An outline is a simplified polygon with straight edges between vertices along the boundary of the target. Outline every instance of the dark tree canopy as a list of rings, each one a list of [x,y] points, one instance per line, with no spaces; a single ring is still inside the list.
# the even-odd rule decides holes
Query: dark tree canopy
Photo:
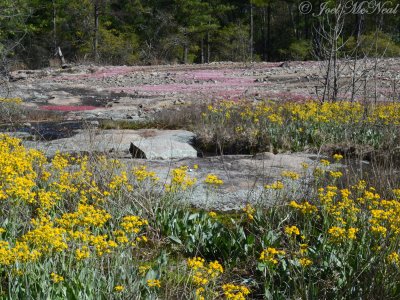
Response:
[[[68,60],[73,62],[92,61],[107,64],[204,63],[218,61],[258,61],[305,60],[315,58],[316,49],[315,34],[321,21],[321,16],[317,16],[320,10],[320,5],[326,3],[327,7],[338,5],[340,1],[322,1],[310,0],[314,10],[307,14],[302,14],[299,9],[302,1],[294,0],[279,1],[273,0],[250,0],[244,1],[230,0],[47,0],[2,0],[0,6],[0,54],[3,61],[10,61],[19,66],[37,68],[46,67],[59,46]],[[374,41],[386,56],[397,56],[400,52],[400,12],[391,14],[375,12],[362,14],[348,13],[345,18],[342,40],[352,39],[352,45],[368,48]],[[399,1],[393,1],[391,6],[396,7]]]

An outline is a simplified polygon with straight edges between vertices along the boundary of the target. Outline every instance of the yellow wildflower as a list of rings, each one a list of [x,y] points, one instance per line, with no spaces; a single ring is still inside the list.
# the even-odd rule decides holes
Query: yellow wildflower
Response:
[[[297,173],[292,171],[283,171],[281,174],[282,177],[291,178],[289,179],[296,180],[300,178],[300,174]]]
[[[123,287],[125,286],[119,285],[118,285],[114,287],[114,291],[118,293],[123,292],[125,288]]]
[[[284,230],[287,235],[289,236],[296,235],[300,235],[300,231],[298,227],[296,226],[286,226]]]
[[[339,154],[335,154],[334,153],[333,158],[335,161],[339,161],[343,159],[343,155]]]
[[[312,265],[312,260],[311,260],[307,258],[300,258],[299,260],[299,264],[303,267],[307,267],[311,265]]]
[[[247,216],[250,221],[254,220],[254,216],[255,210],[250,204],[247,204],[243,209],[243,210],[247,215]]]
[[[219,179],[217,175],[213,174],[208,174],[205,180],[205,184],[206,183],[210,185],[218,186],[223,184],[224,183],[223,180]]]
[[[250,294],[250,291],[246,286],[240,285],[229,284],[231,283],[227,284],[224,284],[222,287],[223,293],[224,291],[224,296],[229,300],[245,300],[247,295]]]
[[[388,262],[392,263],[393,264],[399,265],[400,261],[400,257],[398,253],[396,252],[391,252],[393,253],[389,254],[387,258]]]
[[[139,265],[139,270],[138,270],[140,275],[143,276],[145,276],[148,271],[149,269],[150,271],[151,266],[149,265],[141,265],[140,267]]]
[[[298,203],[294,201],[291,201],[289,205],[291,207],[300,211],[304,214],[311,214],[317,212],[318,212],[318,208],[315,206],[306,201],[301,204]]]
[[[58,283],[64,281],[64,277],[57,274],[53,272],[53,273],[50,274],[51,278],[54,283]]]
[[[321,159],[323,160],[320,160],[320,163],[324,166],[329,166],[330,164],[331,163],[327,160],[325,159]]]
[[[148,287],[152,287],[161,288],[161,284],[160,280],[156,279],[148,279],[147,281],[147,285]]]
[[[216,213],[213,211],[209,212],[208,215],[212,218],[216,218],[217,217],[217,213]]]
[[[89,257],[90,257],[90,252],[88,247],[87,246],[83,246],[82,249],[77,249],[75,252],[75,256],[78,261],[85,259]]]
[[[356,234],[359,230],[358,228],[354,228],[352,227],[348,229],[348,238],[352,240],[356,239]]]
[[[346,230],[343,228],[335,226],[333,226],[328,230],[328,234],[330,235],[333,240],[337,241],[343,239],[345,236]]]
[[[280,181],[277,181],[275,182],[270,185],[265,185],[265,189],[269,189],[280,190],[284,188],[284,184]]]
[[[277,250],[276,248],[268,247],[268,248],[263,250],[260,255],[260,261],[264,262],[273,263],[271,264],[276,265],[278,264],[278,259],[276,258],[280,258],[286,254],[286,252],[282,250]]]
[[[343,173],[339,171],[330,171],[329,174],[332,178],[339,178],[343,176]]]

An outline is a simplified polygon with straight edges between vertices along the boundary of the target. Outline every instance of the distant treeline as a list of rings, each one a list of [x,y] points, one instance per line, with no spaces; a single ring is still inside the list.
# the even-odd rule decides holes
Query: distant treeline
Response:
[[[335,8],[340,1],[309,1],[313,9],[304,15],[299,8],[304,9],[300,0],[275,1],[271,0],[15,0],[1,0],[0,9],[0,52],[3,62],[11,62],[32,68],[46,67],[59,46],[68,61],[83,62],[93,61],[108,64],[204,63],[218,61],[263,61],[304,60],[318,58],[318,40],[320,36],[316,33],[324,21],[326,30],[328,25],[325,11],[319,16],[321,6]],[[382,11],[382,5],[389,5],[383,0],[381,7],[364,13],[354,11],[346,13],[339,41],[343,43],[343,55],[357,44],[365,53],[373,51],[375,55],[396,56],[400,54],[400,7],[397,12]],[[353,5],[373,2],[376,6],[378,1],[353,1]],[[390,7],[396,8],[399,1],[391,1]],[[331,10],[330,21],[335,22],[335,17]],[[347,5],[352,2],[341,1]]]

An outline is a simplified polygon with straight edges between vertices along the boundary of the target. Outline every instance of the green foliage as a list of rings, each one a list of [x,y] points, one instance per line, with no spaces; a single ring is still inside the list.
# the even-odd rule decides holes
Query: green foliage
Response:
[[[242,259],[253,253],[255,245],[255,238],[254,234],[248,233],[241,216],[234,214],[230,216],[229,214],[222,215],[217,219],[211,218],[207,211],[192,212],[186,209],[178,208],[161,211],[157,216],[157,227],[161,229],[161,234],[168,237],[172,243],[178,245],[187,256],[194,256],[199,253],[203,256],[211,260],[222,258],[226,263],[236,263]]]
[[[214,46],[216,50],[213,59],[217,61],[245,61],[249,59],[248,45],[247,41],[249,40],[249,26],[245,25],[238,23],[240,24],[231,24],[221,29],[217,32],[213,38]]]
[[[26,1],[19,0],[15,1],[11,0],[2,0],[0,6],[0,73],[7,73],[12,66],[8,61],[13,60],[12,62],[16,62],[14,60],[18,52],[22,49],[22,45],[21,41],[26,34],[37,29],[26,21],[30,14],[29,5]]]
[[[250,57],[250,3],[253,7],[254,59],[282,60],[291,59],[301,60],[310,59],[311,42],[314,30],[322,20],[310,14],[304,15],[299,14],[297,2],[289,1],[258,0],[246,1],[210,0],[175,0],[149,1],[137,0],[131,1],[101,0],[54,0],[50,1],[36,0],[3,0],[1,5],[0,26],[0,54],[8,60],[21,61],[30,67],[38,68],[47,66],[49,58],[53,57],[56,48],[60,46],[67,60],[74,61],[93,60],[96,51],[100,63],[115,64],[158,63],[181,62],[199,63],[214,61],[247,61]],[[371,56],[383,55],[390,57],[399,55],[398,35],[395,26],[399,21],[399,16],[387,15],[378,22],[374,15],[363,15],[360,50]],[[342,35],[339,39],[343,43],[351,38],[345,45],[349,53],[356,45],[354,28],[358,26],[357,18],[346,21]],[[319,1],[311,1],[315,11],[319,6]],[[330,1],[329,6],[333,8],[337,1]],[[96,29],[95,15],[98,15],[98,28]],[[95,39],[99,38],[95,52]],[[325,24],[326,30],[331,25]]]
[[[101,61],[108,64],[118,64],[121,60],[128,64],[135,64],[138,60],[138,37],[133,33],[129,34],[129,30],[119,31],[115,29],[108,29],[104,27],[100,27],[100,35],[99,52]]]
[[[311,49],[312,49],[310,41],[306,40],[302,40],[298,41],[295,41],[291,43],[287,52],[290,58],[294,60],[304,60],[311,59]]]
[[[370,57],[396,57],[400,55],[400,46],[396,43],[393,40],[389,35],[383,32],[379,31],[375,33],[373,32],[368,34],[360,36],[358,43],[358,48],[361,52]],[[346,46],[346,50],[350,51],[357,48],[357,40],[353,37],[351,37]]]

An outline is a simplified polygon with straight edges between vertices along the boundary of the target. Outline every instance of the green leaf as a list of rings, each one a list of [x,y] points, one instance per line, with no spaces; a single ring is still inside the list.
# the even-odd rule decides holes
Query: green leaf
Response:
[[[176,243],[181,245],[183,244],[182,241],[177,237],[172,235],[168,237],[169,239]]]

